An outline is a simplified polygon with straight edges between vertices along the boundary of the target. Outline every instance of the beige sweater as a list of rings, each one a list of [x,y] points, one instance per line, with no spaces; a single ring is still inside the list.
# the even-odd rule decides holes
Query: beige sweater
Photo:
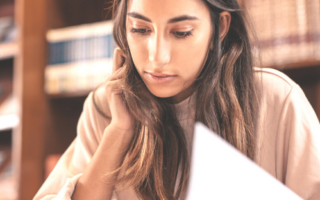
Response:
[[[309,103],[299,86],[283,74],[275,70],[269,69],[255,69],[255,73],[258,80],[260,95],[260,111],[257,136],[258,136],[256,159],[257,164],[304,199],[313,200],[320,199],[320,125],[315,113]],[[91,93],[85,101],[84,108],[79,121],[77,130],[78,134],[74,141],[66,151],[51,174],[42,186],[33,200],[46,199],[66,200],[70,199],[77,181],[90,161],[98,146],[104,130],[110,122],[99,113],[94,106]],[[190,150],[192,141],[194,122],[194,104],[193,95],[191,97],[176,105],[178,118],[185,132],[189,145]],[[106,112],[104,88],[96,90],[95,96],[96,102],[103,112]],[[129,199],[137,199],[136,195],[132,188],[126,191],[116,192],[114,199],[122,200]]]

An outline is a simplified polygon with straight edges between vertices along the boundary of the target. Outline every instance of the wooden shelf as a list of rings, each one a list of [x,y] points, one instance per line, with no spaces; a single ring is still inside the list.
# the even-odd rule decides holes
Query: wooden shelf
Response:
[[[48,98],[51,99],[69,98],[80,97],[85,97],[92,91],[80,91],[78,92],[69,92],[63,93],[51,94],[47,94]]]
[[[18,49],[18,47],[17,43],[11,42],[13,43],[10,43],[0,44],[0,60],[2,60],[14,57],[16,54],[17,56]]]
[[[294,69],[304,69],[304,68],[320,66],[320,60],[310,59],[312,60],[305,60],[297,62],[284,64],[279,65],[275,65],[267,66],[265,67],[277,69],[282,71]]]
[[[320,60],[305,60],[307,61],[303,61],[295,63],[288,64],[280,66],[269,66],[272,68],[278,69],[287,75],[293,80],[299,84],[309,83],[314,82],[319,82],[320,78]]]

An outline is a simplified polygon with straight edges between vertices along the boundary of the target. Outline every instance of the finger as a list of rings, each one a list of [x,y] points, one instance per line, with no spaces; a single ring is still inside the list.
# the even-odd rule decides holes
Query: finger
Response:
[[[123,64],[125,60],[125,55],[121,49],[117,47],[116,49],[115,47],[113,59],[112,73],[113,73],[119,69]]]
[[[123,81],[122,79],[118,79],[118,80],[109,81],[106,83],[105,88],[108,94],[119,94],[123,92],[123,90],[124,86]]]
[[[108,81],[116,80],[118,79],[122,79],[122,78],[125,74],[125,67],[122,67],[116,71],[112,74],[111,74],[107,80]]]

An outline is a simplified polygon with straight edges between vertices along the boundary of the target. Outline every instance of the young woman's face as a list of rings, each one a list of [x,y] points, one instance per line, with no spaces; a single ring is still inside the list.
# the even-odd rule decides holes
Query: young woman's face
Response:
[[[208,51],[212,32],[209,10],[202,0],[128,0],[126,27],[128,44],[131,52],[132,58],[138,72],[145,84],[152,94],[160,98],[172,97],[177,102],[181,101],[193,92],[192,85],[204,66]]]

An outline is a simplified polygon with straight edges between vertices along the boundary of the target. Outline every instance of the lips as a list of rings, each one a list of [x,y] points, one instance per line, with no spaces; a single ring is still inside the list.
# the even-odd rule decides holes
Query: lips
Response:
[[[144,72],[151,75],[155,77],[161,78],[172,77],[177,76],[175,75],[161,74],[148,72]]]
[[[177,76],[177,75],[162,74],[147,72],[145,72],[146,75],[150,81],[154,83],[161,84],[168,83],[174,80]]]

